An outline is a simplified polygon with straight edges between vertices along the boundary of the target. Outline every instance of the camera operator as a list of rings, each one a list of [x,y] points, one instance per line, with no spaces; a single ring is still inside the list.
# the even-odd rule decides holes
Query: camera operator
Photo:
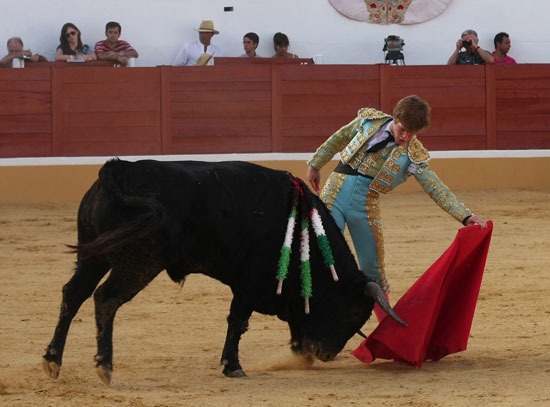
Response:
[[[29,50],[23,50],[23,41],[18,37],[11,37],[7,42],[8,55],[0,60],[0,64],[8,66],[11,64],[13,59],[17,58],[21,58],[26,61],[35,62],[47,62],[47,59],[43,56],[38,54],[34,54]]]
[[[479,46],[477,33],[473,30],[470,29],[463,32],[460,39],[457,41],[455,50],[448,60],[447,65],[473,65],[490,63],[494,63],[494,58],[488,51],[484,50]],[[460,51],[463,47],[466,51]]]

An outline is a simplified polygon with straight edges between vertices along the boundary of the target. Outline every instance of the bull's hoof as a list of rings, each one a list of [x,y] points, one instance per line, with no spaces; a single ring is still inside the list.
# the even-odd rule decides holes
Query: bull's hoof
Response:
[[[223,370],[223,374],[228,377],[234,378],[238,378],[247,377],[246,373],[241,369],[232,370],[232,371],[226,368]]]
[[[104,365],[99,364],[96,369],[97,374],[104,384],[108,385],[111,383],[112,373],[112,369],[109,368]]]
[[[53,361],[48,361],[44,356],[42,359],[42,366],[47,375],[51,378],[56,379],[59,377],[59,374],[61,366],[57,363]]]

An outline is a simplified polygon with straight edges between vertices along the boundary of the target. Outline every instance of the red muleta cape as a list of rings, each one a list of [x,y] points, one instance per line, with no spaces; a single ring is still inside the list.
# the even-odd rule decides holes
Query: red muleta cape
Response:
[[[466,349],[489,247],[493,226],[490,220],[484,230],[478,225],[461,228],[452,244],[444,253],[417,281],[404,295],[393,308],[409,327],[403,327],[391,318],[384,318],[375,329],[352,354],[365,363],[370,363],[377,358],[390,359],[407,363],[419,369],[425,360],[438,360],[449,354],[455,353]]]

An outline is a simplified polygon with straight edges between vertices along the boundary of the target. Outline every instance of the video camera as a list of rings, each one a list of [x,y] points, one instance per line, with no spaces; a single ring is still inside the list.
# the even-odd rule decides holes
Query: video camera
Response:
[[[402,39],[398,36],[393,35],[389,35],[389,36],[385,38],[384,43],[383,51],[394,52],[400,52],[402,51],[405,44],[404,40]]]
[[[385,52],[385,63],[391,63],[397,65],[400,60],[403,65],[405,65],[403,52],[402,51],[405,44],[404,40],[398,36],[394,35],[388,35],[384,40],[383,52]]]

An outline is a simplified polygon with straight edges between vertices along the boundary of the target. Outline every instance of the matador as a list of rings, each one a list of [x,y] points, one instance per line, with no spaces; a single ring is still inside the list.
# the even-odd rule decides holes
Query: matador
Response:
[[[466,226],[478,224],[486,228],[486,221],[471,212],[438,177],[429,165],[430,155],[417,136],[430,126],[430,105],[414,94],[400,100],[390,115],[373,108],[360,109],[356,118],[333,134],[321,145],[308,163],[307,178],[315,190],[319,192],[320,170],[336,153],[340,152],[340,162],[330,175],[319,196],[330,210],[338,226],[343,233],[346,223],[352,239],[360,268],[367,277],[379,283],[387,294],[391,290],[384,268],[384,248],[379,206],[379,196],[390,192],[409,178],[414,177],[424,190],[441,208]]]

